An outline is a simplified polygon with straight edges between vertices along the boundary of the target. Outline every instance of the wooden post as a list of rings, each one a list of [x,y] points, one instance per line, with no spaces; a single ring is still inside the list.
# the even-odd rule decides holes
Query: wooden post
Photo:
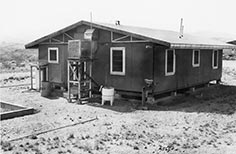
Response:
[[[92,83],[90,78],[89,77],[90,82],[89,83],[89,96],[91,99],[92,95],[92,89],[91,91],[92,87]],[[92,61],[91,61],[88,62],[89,66],[89,76],[92,77]],[[90,56],[91,60],[92,60],[92,40],[91,40],[90,53],[91,51]]]
[[[67,81],[68,95],[68,99],[70,103],[71,101],[70,94],[71,96],[70,91],[70,62],[71,61],[67,60],[67,70],[68,68],[67,73],[67,77],[68,77]]]
[[[177,92],[175,91],[170,94],[173,96],[177,96]]]
[[[206,87],[210,87],[210,83],[206,83],[205,87],[206,85]]]
[[[32,70],[33,68],[31,64],[30,68],[32,68],[30,70],[31,74],[30,72],[31,80],[31,91],[33,88],[33,75]]]
[[[142,105],[143,107],[146,101],[146,92],[145,87],[143,87],[142,92]]]
[[[80,66],[81,68],[80,64],[80,60],[77,64],[78,70],[77,68],[78,79],[77,84],[78,82],[78,99],[80,102],[81,96],[81,86],[80,88],[81,82],[81,72],[80,72],[81,70]]]
[[[193,93],[195,91],[195,87],[192,87],[191,90]]]
[[[39,71],[39,90],[40,92],[42,86],[41,83],[42,85],[41,76],[41,71],[40,67],[38,67]]]

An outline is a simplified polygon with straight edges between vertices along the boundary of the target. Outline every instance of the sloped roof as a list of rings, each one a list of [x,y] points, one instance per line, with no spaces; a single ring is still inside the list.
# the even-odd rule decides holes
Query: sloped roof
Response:
[[[171,47],[172,48],[204,48],[215,49],[232,48],[236,49],[236,46],[223,42],[211,39],[186,34],[181,38],[179,38],[179,32],[172,31],[166,30],[161,30],[148,28],[129,26],[123,25],[119,25],[103,23],[96,23],[92,22],[93,27],[111,31],[129,35],[148,40],[152,42],[160,44]],[[85,25],[89,25],[92,23],[85,21],[81,21],[72,25],[60,30],[41,38],[30,43],[25,45],[26,48],[33,48],[39,44],[40,43],[48,39],[56,36],[60,34],[84,24]]]

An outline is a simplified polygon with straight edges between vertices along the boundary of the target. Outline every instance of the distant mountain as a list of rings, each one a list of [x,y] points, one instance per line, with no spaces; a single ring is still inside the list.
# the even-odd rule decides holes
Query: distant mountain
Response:
[[[34,64],[37,60],[38,54],[37,50],[33,49],[26,49],[24,48],[24,44],[20,43],[14,43],[4,42],[0,42],[0,72],[4,71],[5,70],[12,70],[14,67],[14,71],[15,70],[17,66],[17,68],[28,65],[28,64],[33,62]],[[13,62],[15,63],[12,63]]]
[[[24,44],[20,43],[5,42],[0,42],[0,54],[5,54],[7,52],[12,52],[16,50],[23,50],[24,48]]]
[[[194,35],[204,37],[213,39],[218,40],[224,42],[228,42],[234,40],[236,40],[236,34],[231,34],[222,32],[218,32],[204,31],[198,31],[200,32],[191,33]]]

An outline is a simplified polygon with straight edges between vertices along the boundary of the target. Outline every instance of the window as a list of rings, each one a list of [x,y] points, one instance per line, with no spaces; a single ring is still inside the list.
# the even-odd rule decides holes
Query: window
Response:
[[[195,67],[199,67],[200,65],[200,50],[193,50],[192,57],[192,66]]]
[[[218,67],[218,50],[213,50],[212,57],[212,65],[213,69],[217,69]]]
[[[169,49],[165,51],[165,75],[167,76],[176,74],[175,73],[175,64],[176,66],[175,61],[175,50],[171,49]]]
[[[110,73],[114,75],[125,75],[125,47],[111,47],[110,52]]]
[[[59,57],[58,52],[58,48],[48,48],[48,62],[51,63],[58,63],[59,62],[59,58],[57,57]]]

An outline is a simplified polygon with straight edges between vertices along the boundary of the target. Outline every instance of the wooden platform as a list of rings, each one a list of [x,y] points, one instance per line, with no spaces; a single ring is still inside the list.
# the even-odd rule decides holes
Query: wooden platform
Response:
[[[4,120],[17,117],[22,116],[23,116],[27,115],[32,114],[34,113],[34,109],[32,108],[25,107],[23,106],[10,103],[2,102],[1,100],[0,105],[1,103],[1,108],[5,109],[3,108],[7,109],[6,110],[0,113],[0,116],[1,120]]]

